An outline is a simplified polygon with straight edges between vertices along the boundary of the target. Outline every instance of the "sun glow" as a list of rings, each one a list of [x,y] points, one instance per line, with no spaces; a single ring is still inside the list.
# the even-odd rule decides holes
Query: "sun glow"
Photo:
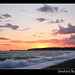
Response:
[[[41,48],[50,47],[46,44],[40,43],[42,44],[39,44],[35,47],[37,48]]]

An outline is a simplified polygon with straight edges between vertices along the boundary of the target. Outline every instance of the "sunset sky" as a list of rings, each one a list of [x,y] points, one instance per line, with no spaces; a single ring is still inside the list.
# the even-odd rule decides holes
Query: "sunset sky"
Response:
[[[11,50],[26,50],[31,48],[35,48],[52,47],[75,47],[75,4],[0,4],[0,49],[1,51],[6,50],[6,51]]]

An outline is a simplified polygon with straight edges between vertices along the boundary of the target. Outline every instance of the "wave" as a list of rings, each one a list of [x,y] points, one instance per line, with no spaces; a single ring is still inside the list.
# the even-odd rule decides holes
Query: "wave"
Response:
[[[50,57],[36,58],[38,59],[34,58],[36,59],[22,60],[17,60],[11,59],[7,59],[1,63],[0,64],[0,69],[40,69],[50,66],[60,63],[67,60],[75,58],[75,54],[71,54],[69,55],[65,55],[54,57]]]

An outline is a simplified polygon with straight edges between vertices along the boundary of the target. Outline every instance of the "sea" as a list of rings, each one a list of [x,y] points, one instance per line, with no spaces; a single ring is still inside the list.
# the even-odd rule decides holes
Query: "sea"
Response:
[[[75,51],[69,50],[70,51],[66,50],[64,51],[62,50],[60,51],[0,51],[0,69],[41,69],[51,66],[55,65],[59,63],[61,63],[68,60],[73,59],[75,58]]]

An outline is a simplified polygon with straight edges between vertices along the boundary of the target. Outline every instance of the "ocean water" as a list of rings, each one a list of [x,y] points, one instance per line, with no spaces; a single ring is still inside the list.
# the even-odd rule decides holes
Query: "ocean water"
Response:
[[[74,59],[75,57],[75,51],[65,51],[61,50],[63,51],[0,51],[0,69],[40,69],[50,66],[60,63],[67,60]]]

